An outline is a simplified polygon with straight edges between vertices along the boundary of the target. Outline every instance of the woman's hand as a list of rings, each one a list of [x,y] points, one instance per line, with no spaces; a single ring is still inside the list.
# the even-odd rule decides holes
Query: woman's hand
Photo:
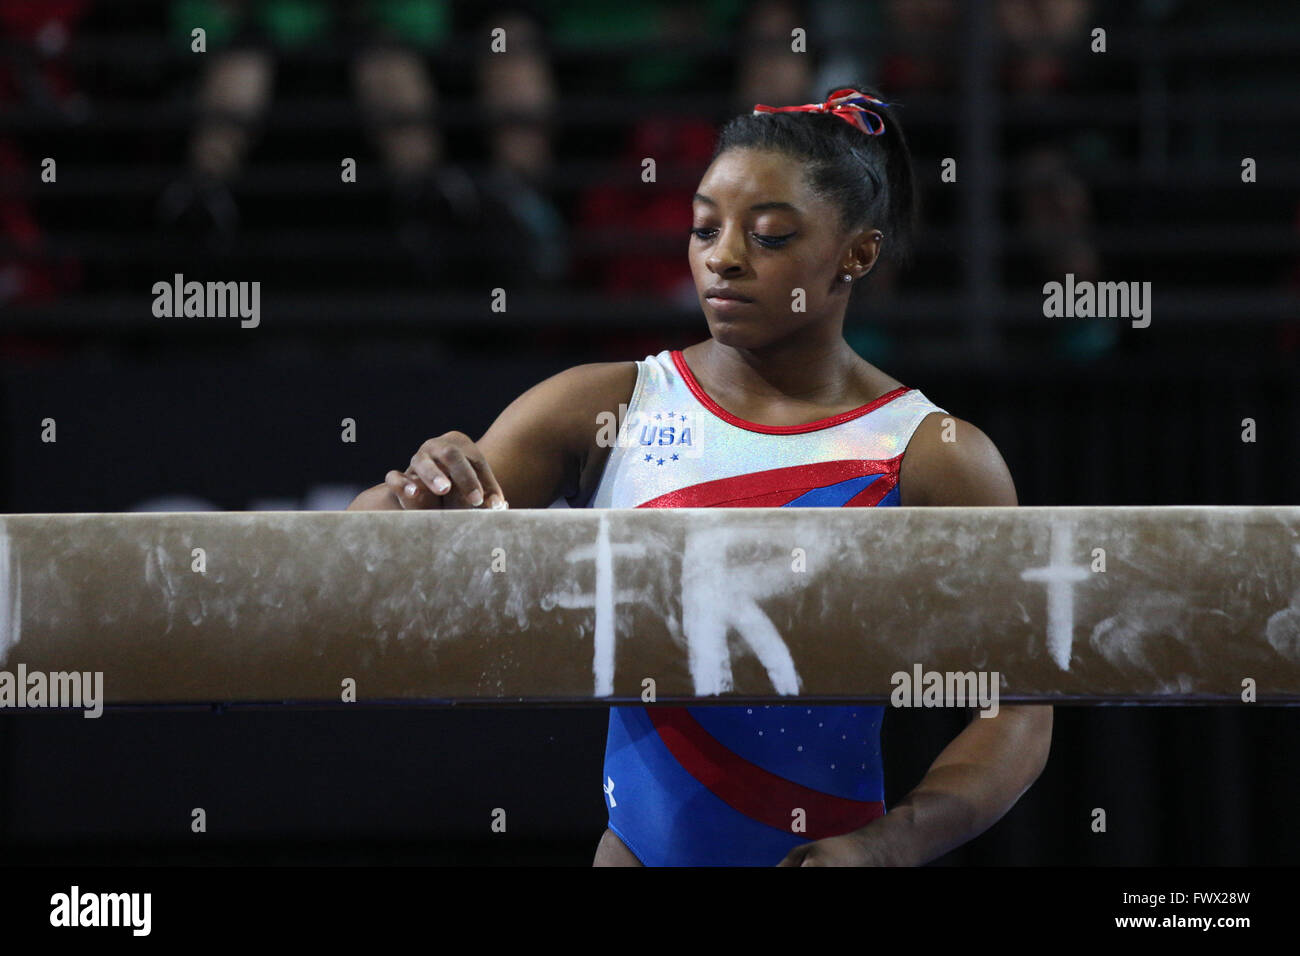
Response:
[[[425,441],[413,457],[406,472],[388,471],[384,483],[397,499],[404,510],[477,508],[485,505],[495,510],[509,507],[504,494],[480,449],[467,435],[458,431],[450,431],[438,437]]]
[[[880,842],[869,836],[870,826],[861,830],[796,846],[778,865],[787,867],[810,866],[880,866],[891,865]]]

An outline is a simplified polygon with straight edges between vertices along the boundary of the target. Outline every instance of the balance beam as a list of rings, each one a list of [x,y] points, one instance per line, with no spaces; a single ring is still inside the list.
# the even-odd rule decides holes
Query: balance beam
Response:
[[[1003,702],[1239,702],[1249,686],[1259,702],[1300,702],[1300,507],[1028,507],[1020,508],[744,508],[730,509],[54,514],[0,516],[0,667],[7,672],[102,672],[105,704],[339,703],[350,681],[358,702],[597,704],[628,701],[733,702],[785,699],[888,702],[898,673],[996,671]]]

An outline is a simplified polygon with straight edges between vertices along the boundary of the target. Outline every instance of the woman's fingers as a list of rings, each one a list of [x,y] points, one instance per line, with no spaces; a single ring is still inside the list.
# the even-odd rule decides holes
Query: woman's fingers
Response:
[[[385,484],[398,501],[403,509],[425,509],[441,507],[439,497],[429,490],[416,474],[390,470],[385,477]]]
[[[486,506],[495,509],[508,508],[504,493],[481,450],[465,433],[453,431],[426,441],[414,455],[406,472],[390,471],[384,481],[405,509],[452,508],[476,508]]]

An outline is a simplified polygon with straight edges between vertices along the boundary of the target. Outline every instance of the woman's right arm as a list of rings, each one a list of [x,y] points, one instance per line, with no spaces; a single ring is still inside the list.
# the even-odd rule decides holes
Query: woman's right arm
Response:
[[[490,507],[498,497],[503,503],[497,507],[545,508],[568,490],[576,490],[582,466],[593,449],[600,411],[618,415],[620,403],[628,403],[636,380],[636,362],[588,363],[565,370],[533,386],[507,406],[477,443],[461,432],[452,431],[423,442],[405,471],[390,471],[384,482],[360,493],[346,510],[397,510]]]

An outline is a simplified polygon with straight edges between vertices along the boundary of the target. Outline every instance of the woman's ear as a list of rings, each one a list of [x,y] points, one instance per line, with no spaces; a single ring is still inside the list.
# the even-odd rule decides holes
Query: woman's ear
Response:
[[[878,259],[883,246],[884,234],[878,229],[870,228],[858,234],[852,246],[852,251],[857,266],[861,271],[855,278],[864,276],[871,271]]]

